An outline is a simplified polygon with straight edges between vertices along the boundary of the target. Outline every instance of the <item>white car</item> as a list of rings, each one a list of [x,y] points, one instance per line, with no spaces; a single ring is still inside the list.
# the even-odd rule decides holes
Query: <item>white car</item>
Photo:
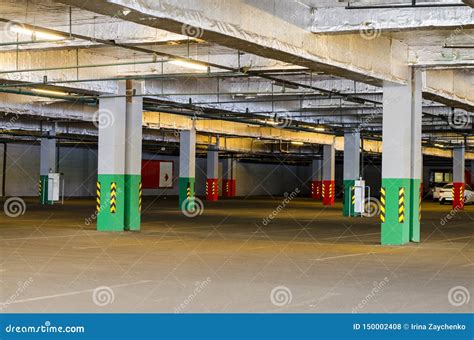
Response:
[[[453,201],[452,195],[453,183],[449,183],[444,186],[440,191],[439,196],[439,200],[440,204],[443,204],[448,203]],[[464,195],[464,203],[466,204],[470,203],[474,203],[474,192],[469,185],[465,184]]]
[[[431,190],[432,197],[434,201],[439,201],[440,195],[440,193],[442,189],[447,183],[437,183]]]

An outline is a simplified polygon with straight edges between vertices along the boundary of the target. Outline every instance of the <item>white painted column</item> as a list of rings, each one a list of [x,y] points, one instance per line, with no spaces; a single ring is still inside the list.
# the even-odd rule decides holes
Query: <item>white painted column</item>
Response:
[[[360,132],[357,131],[353,132],[348,132],[344,134],[344,149],[343,172],[344,197],[343,204],[343,216],[355,216],[355,210],[352,201],[352,193],[355,183],[360,177],[360,140],[361,142]]]
[[[313,159],[311,162],[311,198],[316,199],[321,199],[322,195],[322,160],[320,159]]]
[[[180,144],[179,167],[179,205],[181,209],[188,210],[194,210],[195,180],[195,168],[196,146],[196,131],[194,127],[190,130],[184,130],[180,132]]]
[[[125,183],[125,156],[126,134],[126,81],[117,81],[118,90],[117,93],[118,97],[114,96],[104,96],[99,98],[99,108],[97,115],[99,135],[98,142],[98,169],[97,198],[98,213],[97,220],[97,229],[100,231],[124,231]]]
[[[218,201],[218,145],[210,145],[207,152],[207,166],[206,173],[207,171],[206,185],[206,199],[210,201]]]
[[[335,144],[325,145],[324,144],[323,149],[322,182],[323,205],[334,205],[335,191]]]
[[[236,193],[236,177],[235,179],[236,171],[236,161],[233,157],[229,157],[222,160],[223,167],[222,192],[222,197],[234,197]]]
[[[40,152],[40,173],[39,190],[40,204],[51,204],[52,202],[48,200],[48,194],[50,187],[51,183],[48,179],[48,174],[56,172],[57,164],[57,160],[56,139],[55,126],[53,125],[49,131],[45,133],[41,139]]]
[[[132,230],[136,231],[140,230],[141,219],[142,201],[141,172],[142,150],[142,122],[143,100],[143,82],[139,81],[126,80],[126,118],[125,137],[126,141],[125,146],[125,209],[124,222],[126,230]]]
[[[384,81],[383,94],[382,183],[381,196],[382,206],[381,210],[382,232],[381,243],[388,245],[402,245],[410,241],[418,242],[420,233],[419,209],[420,205],[419,198],[422,165],[421,156],[422,93],[422,73],[418,70],[413,70],[411,80],[406,84],[398,84]]]
[[[464,201],[465,179],[465,149],[464,145],[454,146],[453,153],[453,188],[452,192],[453,196],[452,205],[453,203],[453,209],[462,210],[464,207]]]

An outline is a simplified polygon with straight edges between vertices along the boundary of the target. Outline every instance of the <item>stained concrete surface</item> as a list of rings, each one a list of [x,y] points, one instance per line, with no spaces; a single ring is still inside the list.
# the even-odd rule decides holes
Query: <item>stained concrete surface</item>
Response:
[[[144,199],[142,232],[100,233],[95,231],[93,199],[67,200],[63,206],[39,207],[34,199],[26,199],[26,214],[13,218],[0,214],[0,285],[0,309],[5,312],[322,312],[473,312],[473,298],[457,307],[451,304],[447,294],[454,287],[464,287],[464,295],[473,293],[473,253],[474,206],[467,206],[465,211],[455,213],[449,220],[450,207],[426,201],[423,205],[422,243],[403,246],[384,247],[379,245],[380,229],[378,218],[343,218],[340,201],[333,207],[323,207],[321,202],[298,198],[293,200],[268,223],[263,222],[282,202],[282,198],[263,198],[223,200],[216,202],[204,202],[203,214],[193,218],[185,217],[177,208],[176,198]]]

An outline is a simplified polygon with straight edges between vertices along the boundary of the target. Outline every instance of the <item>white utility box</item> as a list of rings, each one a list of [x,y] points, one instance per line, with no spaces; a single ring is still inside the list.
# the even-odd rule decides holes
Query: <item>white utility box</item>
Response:
[[[363,215],[365,212],[365,181],[363,180],[356,180],[354,186],[354,194],[355,198],[354,207],[354,212],[357,214]]]
[[[54,202],[55,201],[59,201],[60,197],[60,173],[49,173],[48,176],[48,201]]]

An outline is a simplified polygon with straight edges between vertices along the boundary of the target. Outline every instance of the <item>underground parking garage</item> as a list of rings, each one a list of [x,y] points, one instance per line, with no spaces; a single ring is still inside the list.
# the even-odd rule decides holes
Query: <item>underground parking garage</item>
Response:
[[[133,1],[0,1],[0,188],[2,208],[0,216],[0,307],[5,339],[12,335],[17,318],[43,323],[90,327],[88,316],[112,318],[100,323],[106,333],[81,334],[93,338],[147,338],[150,334],[130,334],[125,322],[164,322],[163,338],[225,338],[224,334],[189,334],[172,331],[173,322],[230,325],[242,318],[245,330],[237,330],[236,338],[307,338],[282,326],[281,334],[264,333],[266,321],[252,334],[258,314],[272,322],[303,322],[297,314],[321,326],[320,338],[346,338],[363,335],[380,339],[404,331],[411,336],[420,334],[426,313],[436,313],[443,324],[460,324],[461,330],[441,330],[438,335],[472,339],[474,188],[474,141],[473,4],[468,1],[295,1]],[[337,334],[326,335],[324,327],[332,323],[351,322]],[[384,333],[372,333],[369,325],[381,325],[384,320],[392,327]]]

